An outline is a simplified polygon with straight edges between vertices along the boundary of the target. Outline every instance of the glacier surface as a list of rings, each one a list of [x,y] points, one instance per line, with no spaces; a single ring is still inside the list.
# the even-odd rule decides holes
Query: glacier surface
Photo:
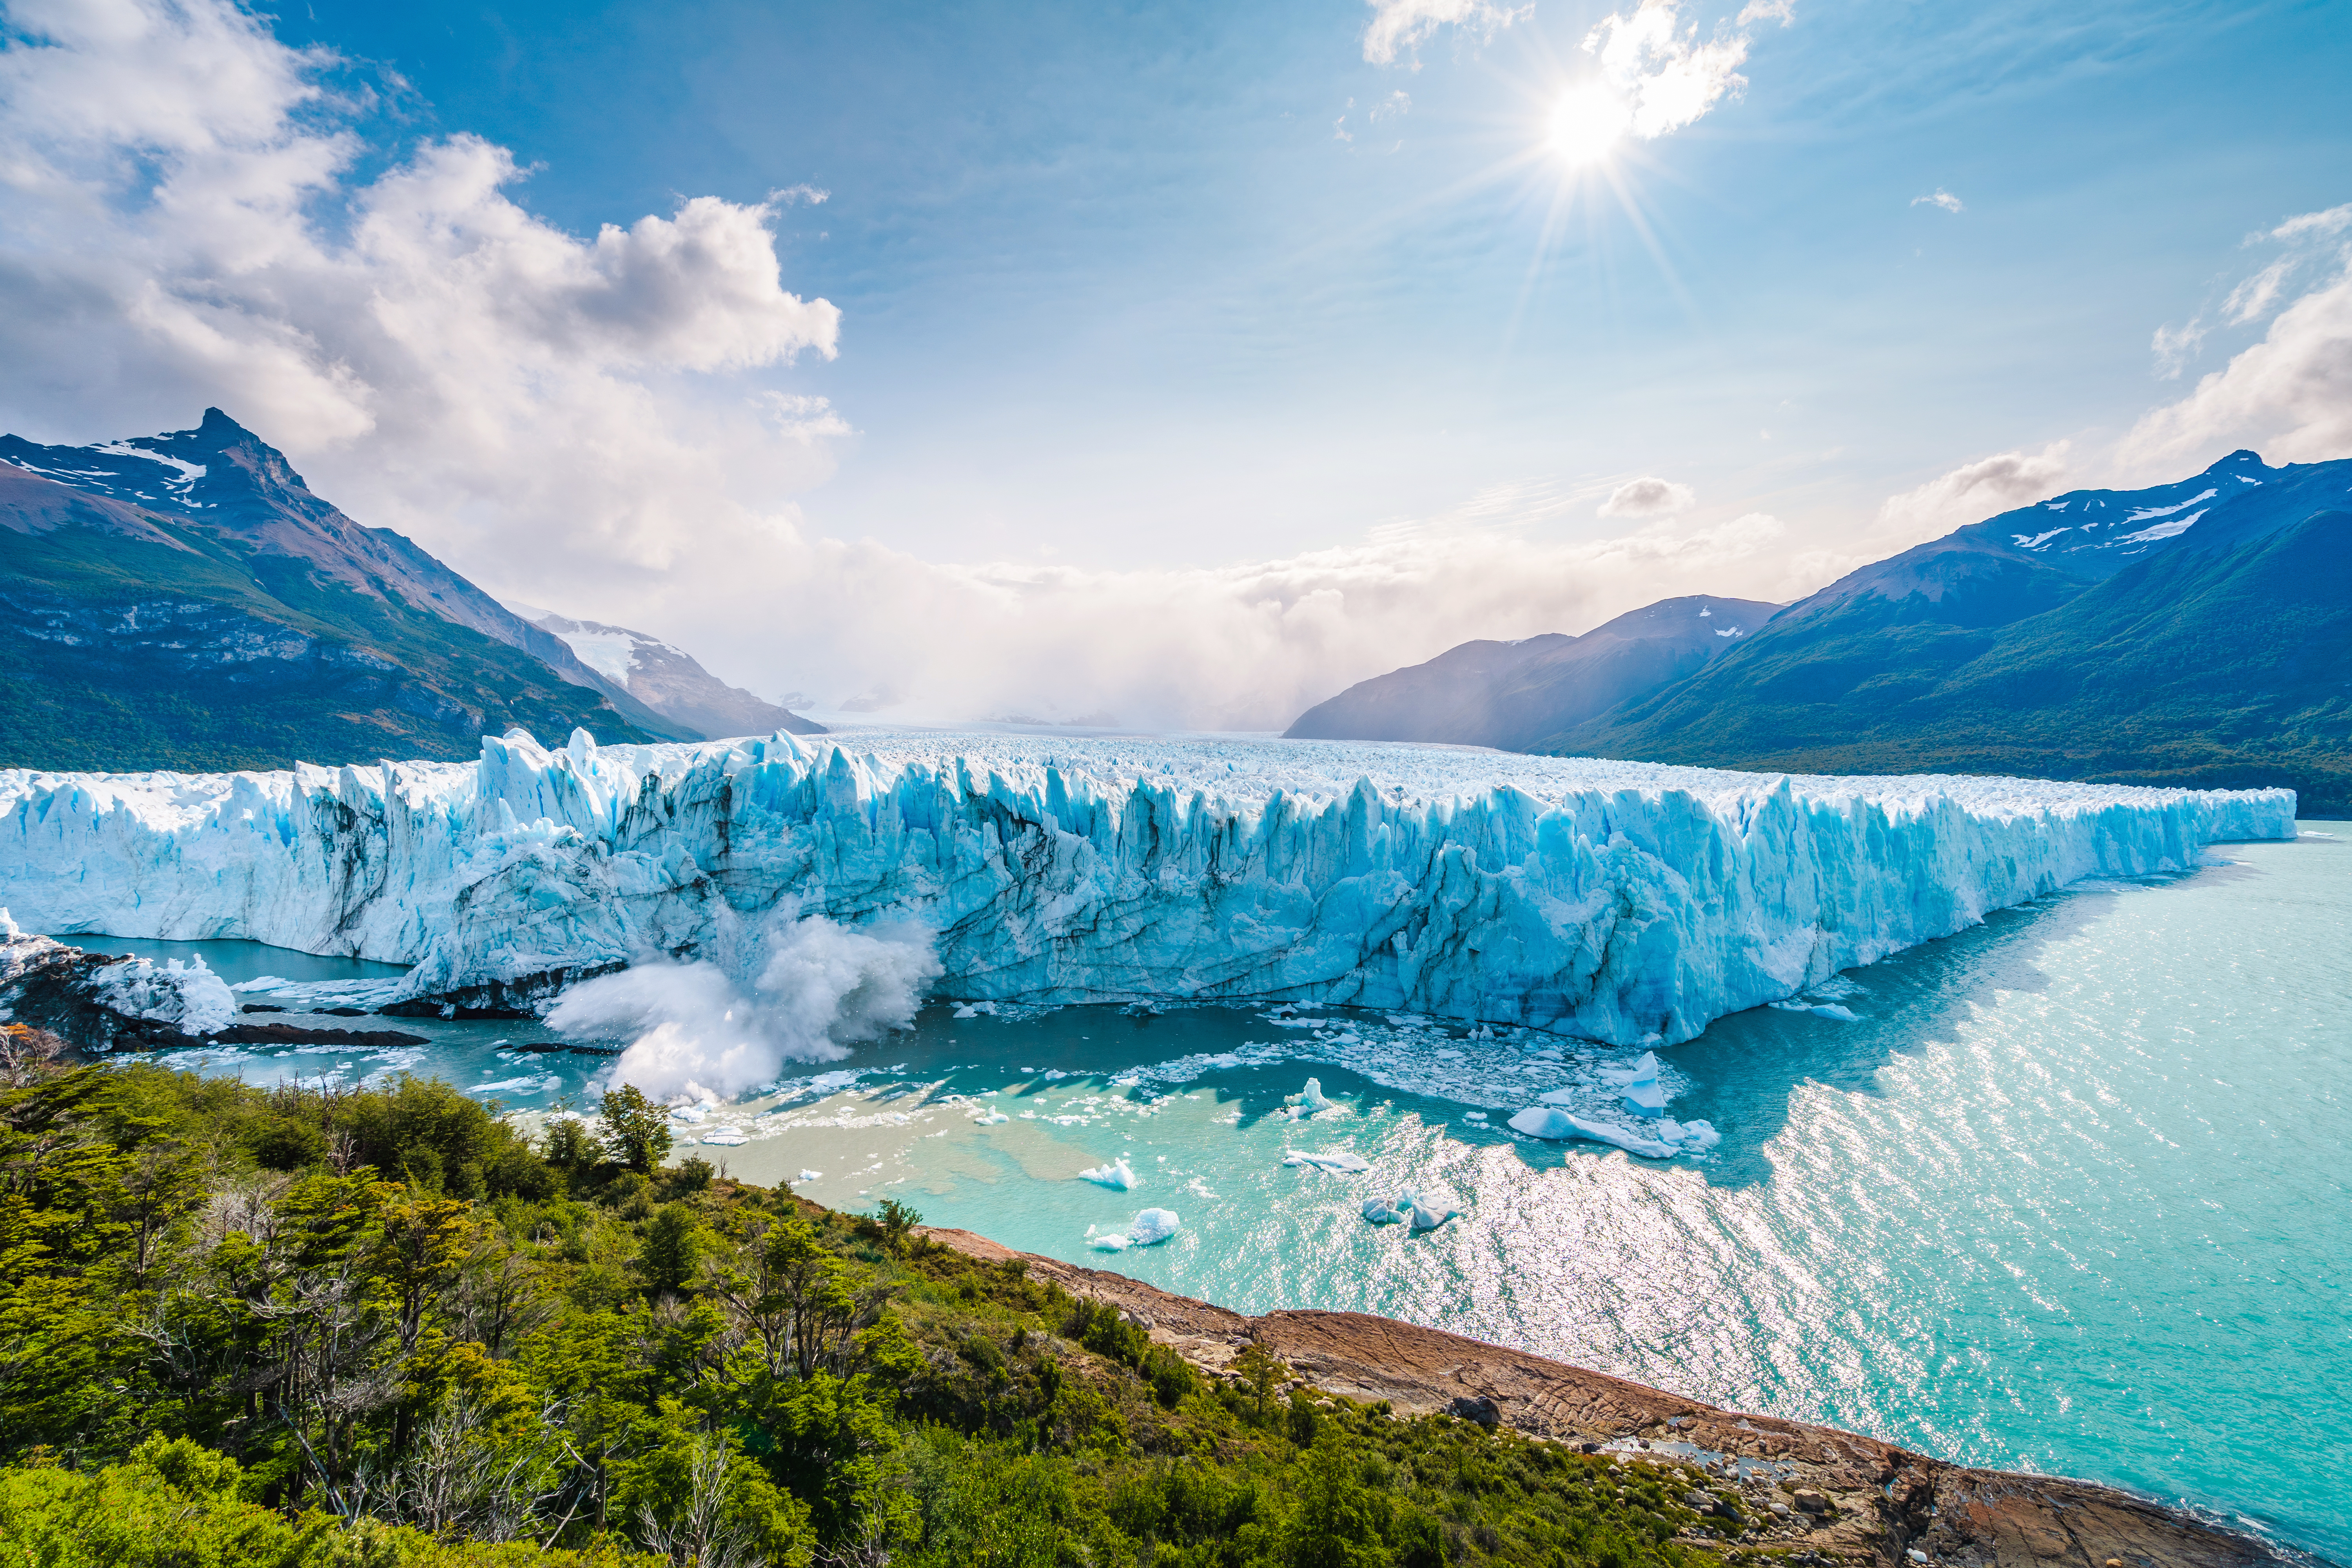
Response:
[[[1823,778],[1741,773],[1434,747],[1255,740],[1095,738],[877,731],[688,745],[600,747],[584,732],[551,750],[518,731],[484,741],[480,760],[206,775],[0,773],[0,900],[28,930],[171,938],[232,938],[414,964],[396,998],[472,1005],[544,1003],[569,983],[638,965],[761,964],[731,978],[751,992],[779,964],[817,965],[852,1006],[867,968],[966,1001],[1032,1004],[1166,998],[1311,1002],[1546,1028],[1623,1046],[1687,1040],[1717,1016],[1771,1001],[2081,879],[2188,870],[2211,841],[2294,837],[2292,792],[2199,792],[1965,777]],[[630,985],[583,999],[616,1017],[638,1004]],[[856,935],[925,956],[859,958]]]

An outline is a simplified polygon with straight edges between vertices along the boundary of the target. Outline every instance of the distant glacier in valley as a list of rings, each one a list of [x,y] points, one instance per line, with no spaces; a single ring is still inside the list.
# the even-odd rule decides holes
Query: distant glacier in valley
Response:
[[[695,962],[756,987],[764,974],[824,975],[832,1015],[855,1014],[861,985],[1005,1002],[1288,999],[1541,1027],[1616,1045],[1681,1042],[1725,1014],[1758,1005],[2089,876],[2130,877],[2192,868],[2212,841],[2294,837],[2294,795],[2285,791],[2202,792],[1965,777],[1801,777],[1408,746],[1287,742],[875,731],[695,744],[599,747],[584,731],[553,750],[519,731],[484,740],[479,761],[202,775],[0,773],[0,900],[24,929],[166,938],[233,938],[415,964],[397,996],[459,1007],[543,1006],[583,975]]]

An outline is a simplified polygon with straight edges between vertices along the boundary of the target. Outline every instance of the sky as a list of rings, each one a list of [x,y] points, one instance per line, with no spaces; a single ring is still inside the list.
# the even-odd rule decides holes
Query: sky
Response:
[[[500,5],[308,0],[270,14],[209,0],[20,0],[0,15],[0,426],[38,440],[84,442],[187,426],[215,404],[288,452],[317,489],[363,522],[399,529],[498,595],[664,636],[761,696],[908,719],[1026,718],[1171,728],[1274,729],[1353,681],[1475,638],[1576,631],[1675,593],[1790,600],[1912,542],[2068,487],[2179,479],[2242,445],[2276,462],[2352,456],[2352,8],[2337,4],[1569,0],[1306,0],[1295,5]]]

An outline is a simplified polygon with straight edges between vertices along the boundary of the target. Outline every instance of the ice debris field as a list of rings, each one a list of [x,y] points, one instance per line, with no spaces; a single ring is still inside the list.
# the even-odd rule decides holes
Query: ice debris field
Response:
[[[2294,837],[2291,791],[2203,792],[1967,777],[1800,777],[1402,745],[876,731],[687,745],[599,747],[584,731],[551,750],[520,731],[484,740],[479,760],[210,775],[0,773],[0,900],[26,929],[169,938],[233,938],[415,965],[376,1000],[548,1005],[552,1026],[630,1040],[631,1081],[730,1095],[903,1022],[925,994],[996,1005],[1166,999],[1336,1005],[1543,1030],[1621,1047],[1686,1041],[1722,1014],[1792,998],[1835,974],[2082,879],[2188,869],[2213,841]]]

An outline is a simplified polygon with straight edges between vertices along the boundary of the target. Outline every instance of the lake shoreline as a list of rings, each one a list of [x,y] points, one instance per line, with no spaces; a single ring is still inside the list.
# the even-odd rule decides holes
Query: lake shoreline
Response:
[[[1791,1563],[1944,1568],[2240,1568],[2325,1561],[2110,1487],[2084,1481],[1949,1464],[1880,1440],[1818,1425],[1720,1408],[1663,1390],[1425,1326],[1359,1312],[1284,1309],[1252,1317],[1118,1274],[1012,1249],[968,1230],[923,1226],[926,1239],[985,1262],[1021,1267],[1072,1293],[1108,1303],[1196,1365],[1215,1375],[1251,1343],[1285,1363],[1307,1387],[1357,1401],[1384,1402],[1402,1416],[1444,1414],[1643,1463],[1707,1466],[1709,1485],[1734,1484],[1769,1523],[1746,1543]]]

